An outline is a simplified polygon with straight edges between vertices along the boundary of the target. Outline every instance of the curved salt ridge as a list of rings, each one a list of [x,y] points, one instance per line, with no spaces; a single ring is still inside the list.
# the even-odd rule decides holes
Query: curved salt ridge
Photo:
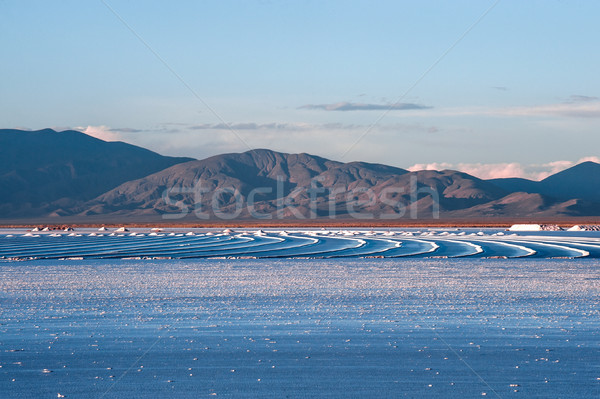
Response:
[[[538,252],[528,247],[520,245],[497,240],[490,239],[483,241],[475,241],[482,245],[483,249],[483,254],[486,254],[486,252],[492,252],[494,255],[497,252],[492,250],[490,251],[486,251],[485,246],[491,244],[506,247],[512,248],[516,248],[516,249],[524,252],[524,254],[511,256],[512,255],[507,255],[501,252],[496,255],[498,256],[506,256],[510,258],[519,258],[531,256],[535,255]]]
[[[175,257],[183,259],[207,257],[238,256],[244,256],[257,249],[268,247],[281,243],[285,241],[283,238],[266,236],[258,235],[260,236],[254,236],[252,242],[237,246],[231,246],[224,248],[216,248],[206,249],[201,247],[195,248],[185,253],[176,254]]]
[[[581,249],[555,244],[544,242],[525,240],[513,240],[511,241],[533,245],[538,245],[546,247],[551,247],[558,248],[563,251],[579,253],[580,254],[572,257],[576,258],[587,257],[591,254],[589,252]],[[558,255],[553,255],[556,256]],[[572,256],[567,256],[570,257]]]
[[[85,256],[83,257],[110,257],[114,258],[133,257],[143,255],[141,253],[149,252],[154,255],[163,256],[165,252],[176,250],[180,251],[182,247],[189,247],[200,238],[170,236],[167,238],[160,237],[166,241],[172,239],[171,243],[166,245],[162,240],[158,242],[154,241],[150,243],[144,239],[127,237],[111,237],[111,241],[104,245],[90,244],[89,241],[85,242],[77,241],[79,242],[69,241],[68,245],[52,247],[50,252],[47,248],[29,248],[25,250],[13,251],[10,256],[29,258],[27,257],[50,258],[73,257]],[[209,240],[203,240],[203,242],[210,241],[214,242],[218,237],[214,236]],[[144,248],[154,248],[160,248],[154,251],[145,251]],[[226,240],[231,239],[223,237],[219,244]],[[250,237],[241,242],[253,240]]]
[[[260,248],[248,250],[238,254],[230,253],[226,256],[242,256],[240,255],[259,257],[269,257],[275,255],[282,251],[300,248],[310,247],[320,240],[310,237],[299,237],[286,235],[284,240],[280,243],[276,243],[268,246],[265,248]],[[224,255],[216,255],[212,257],[221,257]]]
[[[483,251],[480,247],[467,241],[435,238],[425,238],[423,241],[434,243],[437,247],[431,254],[432,257],[455,258],[477,255]],[[432,233],[425,233],[424,237],[434,236]]]
[[[357,239],[345,237],[331,237],[327,236],[323,237],[314,238],[318,241],[308,247],[309,251],[298,252],[293,250],[289,251],[284,250],[275,254],[263,256],[264,257],[276,258],[295,257],[313,257],[323,255],[321,254],[332,252],[332,250],[342,250],[357,247],[356,243]],[[335,241],[338,241],[339,247],[332,247]],[[343,240],[346,242],[344,246]],[[364,244],[359,243],[359,246]]]
[[[56,248],[52,251],[41,251],[38,249],[33,249],[33,251],[19,252],[17,256],[27,257],[34,256],[48,258],[75,257],[75,256],[94,257],[103,257],[113,255],[112,258],[129,257],[136,256],[139,250],[140,239],[130,238],[113,238],[112,239],[116,241],[123,240],[127,240],[128,247],[125,251],[121,245],[70,245],[67,247],[60,247]],[[167,245],[166,248],[159,241],[160,255],[172,246]],[[175,243],[177,248],[184,242],[180,239]],[[110,244],[122,244],[114,242]],[[153,246],[157,247],[156,241]],[[133,251],[136,247],[138,250]]]
[[[359,248],[366,244],[365,240],[354,238],[348,234],[343,237],[337,237],[333,236],[319,237],[317,242],[308,248],[310,252],[301,253],[291,256],[294,257],[328,257],[327,254],[336,253],[346,250],[351,250]],[[341,245],[337,248],[333,243],[336,241]]]
[[[197,248],[195,240],[187,238],[184,240],[178,241],[176,245],[172,245],[165,247],[159,246],[140,248],[142,249],[130,248],[125,251],[112,249],[101,253],[90,254],[91,256],[105,258],[136,257],[176,257],[181,254],[189,253]],[[252,240],[236,241],[232,239],[227,240],[217,241],[210,241],[209,245],[203,245],[202,248],[212,248],[216,246],[220,248],[224,246],[242,245]]]
[[[364,245],[354,248],[334,252],[329,255],[325,253],[322,255],[328,258],[341,257],[355,257],[376,256],[384,254],[392,249],[400,247],[400,243],[396,241],[386,239],[368,238],[363,237],[358,240],[364,241]]]
[[[484,252],[481,246],[476,244],[469,241],[455,240],[444,239],[440,239],[437,241],[442,241],[449,242],[466,245],[471,247],[474,248],[474,252],[469,252],[469,253],[450,256],[451,257],[464,257],[471,256],[483,253]]]
[[[352,252],[363,248],[367,245],[367,241],[361,238],[345,238],[348,239],[353,240],[357,242],[357,245],[354,247],[347,248],[340,250],[333,250],[324,252],[320,252],[319,255],[325,257],[345,257],[344,252]],[[341,239],[338,237],[329,237],[335,239]]]
[[[193,243],[183,243],[175,247],[171,247],[167,249],[163,248],[159,248],[155,250],[135,251],[128,251],[127,255],[131,257],[147,256],[174,257],[178,258],[184,255],[196,252],[200,249],[204,250],[206,252],[242,247],[254,240],[250,240],[246,241],[230,242],[215,245],[209,245],[198,247],[193,245]],[[123,255],[123,252],[115,252],[101,256],[104,258],[117,258]]]
[[[425,255],[436,251],[439,247],[436,243],[432,241],[428,241],[414,238],[398,238],[401,245],[397,248],[394,248],[389,251],[386,257],[390,257],[394,258],[399,257],[411,257]],[[417,243],[428,246],[428,249],[424,250],[417,249],[417,250],[410,253],[410,245],[405,245],[405,243]],[[407,249],[409,252],[403,252]]]
[[[600,257],[600,240],[595,236],[532,236],[471,234],[467,235],[426,232],[422,238],[413,238],[418,232],[389,232],[358,230],[339,230],[323,231],[301,230],[290,232],[279,230],[269,230],[265,232],[243,230],[225,234],[195,231],[193,235],[173,232],[156,235],[137,233],[133,235],[91,235],[83,231],[74,236],[62,235],[61,239],[55,239],[49,234],[35,234],[29,233],[0,236],[0,261],[5,262],[17,259],[100,258],[128,258],[155,257],[184,258],[239,257],[246,256],[269,258],[319,257],[323,258],[379,256],[384,257],[422,257],[433,254],[455,258],[464,256],[519,257],[533,256],[540,257]]]
[[[104,248],[108,248],[112,251],[119,250],[117,251],[130,250],[144,248],[151,248],[156,247],[158,243],[162,249],[171,248],[176,248],[186,244],[200,242],[204,244],[204,245],[212,243],[221,243],[232,240],[232,237],[210,236],[197,236],[193,238],[187,237],[170,236],[168,237],[160,237],[160,239],[152,237],[147,239],[129,238],[117,238],[113,237],[103,243],[108,244],[101,247]],[[98,243],[94,246],[98,247]]]
[[[204,257],[216,253],[224,252],[232,250],[238,250],[270,243],[272,241],[267,241],[266,243],[258,241],[258,237],[237,237],[243,241],[220,243],[211,243],[211,245],[199,246],[192,245],[193,243],[184,243],[177,247],[166,251],[162,249],[158,249],[155,251],[148,251],[136,253],[129,256],[144,256],[183,258]],[[108,256],[114,258],[115,256]]]
[[[29,257],[34,256],[48,258],[54,258],[80,256],[89,257],[101,257],[107,255],[114,255],[113,258],[128,256],[135,256],[139,252],[140,248],[156,247],[157,242],[142,244],[140,239],[128,237],[118,238],[112,237],[103,245],[86,242],[82,242],[64,241],[60,243],[66,245],[54,247],[52,251],[45,251],[40,248],[32,247],[25,251],[19,251],[15,252],[15,256],[24,257]],[[179,247],[187,242],[180,237],[170,236],[170,242],[166,243],[160,242],[160,252],[166,252],[170,249]],[[185,238],[189,242],[191,238]]]
[[[582,242],[578,240],[576,241],[570,240],[566,241],[559,238],[553,237],[549,237],[551,241],[570,246],[579,246],[586,247],[590,249],[589,254],[590,257],[600,257],[600,244],[597,240],[590,242]],[[579,239],[584,239],[588,237],[582,237]]]
[[[12,249],[39,250],[37,249],[50,248],[54,249],[59,248],[64,250],[73,249],[78,249],[91,247],[96,249],[110,246],[111,249],[132,247],[130,248],[138,248],[141,246],[156,246],[156,241],[150,241],[157,238],[152,238],[142,244],[138,238],[110,236],[106,236],[105,238],[101,239],[67,238],[59,242],[53,241],[40,241],[33,245],[26,245],[22,243],[13,243]],[[169,236],[171,237],[161,237],[160,243],[163,248],[171,243],[181,243],[182,237]],[[216,236],[205,236],[201,237],[197,236],[197,240],[215,240]]]

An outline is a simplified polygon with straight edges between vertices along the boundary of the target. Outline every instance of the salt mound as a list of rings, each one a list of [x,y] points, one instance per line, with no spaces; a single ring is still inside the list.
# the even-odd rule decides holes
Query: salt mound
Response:
[[[549,224],[514,224],[507,230],[512,231],[560,231],[563,229],[557,225]]]
[[[600,225],[576,225],[568,229],[568,231],[600,231]]]

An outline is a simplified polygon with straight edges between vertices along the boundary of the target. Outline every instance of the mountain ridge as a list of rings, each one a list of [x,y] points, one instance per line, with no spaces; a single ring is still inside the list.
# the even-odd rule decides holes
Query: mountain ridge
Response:
[[[485,180],[454,170],[412,172],[388,165],[357,161],[344,163],[304,153],[292,154],[263,149],[217,155],[202,160],[166,157],[140,147],[118,142],[106,142],[75,131],[56,132],[50,129],[32,132],[5,129],[0,131],[0,219],[42,216],[102,217],[155,218],[190,220],[208,220],[216,218],[242,220],[266,218],[291,219],[315,218],[394,219],[402,218],[433,219],[437,218],[563,217],[600,216],[600,164],[589,162],[578,165],[537,182],[517,178]]]
[[[189,160],[188,158],[165,157],[144,148],[121,142],[106,142],[77,131],[69,130],[58,132],[51,129],[44,129],[36,131],[27,131],[12,129],[0,129],[0,217],[27,215],[40,215],[58,211],[64,207],[71,207],[78,202],[90,200],[122,183],[160,171],[171,165]]]

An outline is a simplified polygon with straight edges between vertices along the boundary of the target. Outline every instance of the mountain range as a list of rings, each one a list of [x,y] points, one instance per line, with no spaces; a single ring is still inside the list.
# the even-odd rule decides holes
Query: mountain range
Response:
[[[60,219],[64,217],[85,219],[106,217],[139,220],[270,219],[431,219],[436,217],[457,219],[488,218],[559,218],[600,216],[600,163],[585,162],[551,176],[539,182],[517,178],[484,180],[455,170],[409,172],[401,168],[364,162],[343,163],[307,154],[287,154],[264,149],[257,149],[242,153],[224,154],[201,160],[163,156],[140,147],[120,142],[106,142],[75,131],[57,132],[53,130],[28,131],[0,129],[0,219],[11,220],[40,217]]]

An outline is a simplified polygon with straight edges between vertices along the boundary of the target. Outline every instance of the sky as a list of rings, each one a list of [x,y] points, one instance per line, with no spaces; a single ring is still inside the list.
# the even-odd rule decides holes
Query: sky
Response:
[[[118,140],[148,148],[165,155],[189,156],[199,159],[218,154],[264,148],[291,153],[305,152],[336,160],[378,162],[409,169],[458,169],[485,178],[516,176],[539,179],[584,160],[600,161],[600,53],[599,2],[594,0],[364,1],[179,1],[175,2],[106,0],[52,1],[0,0],[0,120],[3,128],[77,130],[107,140]]]

